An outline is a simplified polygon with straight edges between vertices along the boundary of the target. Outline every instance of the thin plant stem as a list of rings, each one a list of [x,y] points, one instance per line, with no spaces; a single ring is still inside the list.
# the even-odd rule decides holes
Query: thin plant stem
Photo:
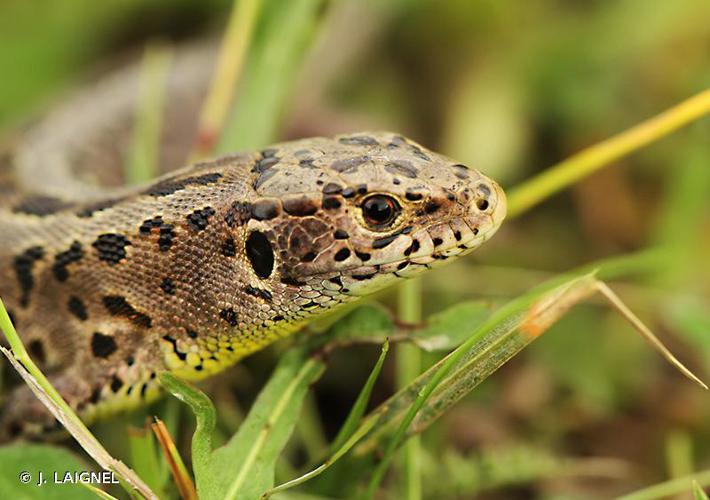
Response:
[[[262,495],[262,500],[274,494],[299,485],[319,475],[327,469],[354,446],[366,433],[370,431],[376,420],[366,421],[361,423],[361,419],[364,413],[375,383],[380,373],[389,348],[389,340],[383,344],[380,356],[365,384],[361,390],[356,401],[340,431],[331,445],[329,456],[320,466],[299,477],[288,481],[269,490]]]
[[[200,157],[208,155],[217,143],[230,109],[234,94],[241,76],[250,47],[253,33],[262,4],[262,0],[235,0],[224,38],[222,42],[215,72],[210,89],[200,115],[197,139],[193,156]]]
[[[275,140],[282,122],[281,118],[302,65],[303,59],[323,22],[325,8],[330,3],[325,0],[292,0],[278,2],[279,8],[270,9],[259,26],[259,36],[254,39],[250,52],[246,70],[240,83],[239,94],[229,111],[229,117],[223,124],[214,151],[219,154],[240,150],[261,148]]]
[[[140,77],[140,90],[139,101],[137,109],[130,154],[125,169],[127,184],[138,184],[153,179],[158,171],[158,167],[160,151],[160,137],[162,126],[166,84],[171,60],[171,50],[168,46],[158,43],[147,45],[143,58]]]
[[[421,444],[419,436],[413,436],[403,446],[402,460],[404,496],[407,500],[419,500],[422,496],[421,473]],[[405,323],[415,324],[422,321],[422,295],[421,279],[406,280],[400,287],[398,298],[399,319]],[[406,343],[402,343],[396,346],[396,382],[399,389],[406,387],[421,373],[421,352],[418,346]]]
[[[112,457],[63,399],[32,360],[25,348],[10,319],[4,304],[0,298],[0,328],[4,334],[10,346],[10,350],[0,347],[3,353],[37,396],[53,414],[67,429],[87,453],[103,468],[114,472],[129,485],[128,491],[133,488],[145,498],[150,499],[157,499],[155,493],[127,466],[122,462]]]
[[[508,219],[515,218],[554,194],[628,154],[637,150],[710,113],[710,89],[707,89],[655,116],[612,137],[590,147],[549,168],[540,174],[510,190],[508,197]]]
[[[316,461],[328,447],[328,443],[315,399],[311,394],[304,399],[301,411],[301,415],[296,426],[296,433],[309,461]]]
[[[156,418],[151,427],[161,447],[165,458],[169,465],[173,478],[183,500],[198,500],[196,488],[180,454],[164,422],[160,419]]]
[[[668,349],[641,321],[621,300],[604,282],[597,282],[596,288],[620,313],[623,317],[629,321],[632,325],[651,346],[657,351],[673,366],[689,379],[708,391],[708,386],[679,361]]]
[[[649,487],[619,497],[619,500],[650,500],[668,498],[679,494],[688,492],[692,487],[694,480],[701,487],[710,487],[710,470],[706,470],[701,472],[659,483]]]
[[[684,476],[692,473],[695,469],[693,462],[693,441],[690,435],[687,431],[680,429],[672,429],[667,435],[665,444],[666,460],[666,466],[669,478],[675,478]]]

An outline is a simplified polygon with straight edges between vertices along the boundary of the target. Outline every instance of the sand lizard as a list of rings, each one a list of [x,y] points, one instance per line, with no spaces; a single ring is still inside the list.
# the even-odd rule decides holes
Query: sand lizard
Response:
[[[67,190],[81,196],[73,201],[58,195],[49,154],[37,157],[47,139],[27,139],[13,162],[27,192],[47,174],[40,193],[19,193],[16,186],[4,185],[0,205],[0,295],[8,306],[23,341],[60,393],[87,420],[153,399],[160,393],[155,374],[167,369],[189,379],[199,379],[218,372],[244,356],[296,330],[318,315],[455,257],[465,255],[491,237],[505,217],[505,196],[501,188],[486,176],[396,134],[366,132],[327,138],[312,138],[280,143],[257,152],[235,154],[196,164],[163,176],[148,185],[99,191],[76,185]],[[18,387],[3,401],[2,426],[6,435],[37,434],[57,425],[26,387]],[[55,124],[43,133],[52,140],[67,132]],[[71,159],[80,155],[60,143],[60,153]],[[73,134],[70,141],[81,144],[83,139]],[[100,109],[105,101],[92,101]]]

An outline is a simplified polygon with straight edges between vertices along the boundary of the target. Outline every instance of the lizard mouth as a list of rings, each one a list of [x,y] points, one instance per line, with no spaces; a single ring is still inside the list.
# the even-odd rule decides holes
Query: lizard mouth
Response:
[[[307,274],[305,281],[314,289],[324,289],[334,293],[353,296],[365,295],[382,288],[402,278],[413,277],[428,269],[440,266],[450,260],[468,254],[492,237],[500,226],[506,214],[506,203],[504,191],[496,184],[492,184],[496,194],[496,204],[489,210],[476,209],[475,200],[463,214],[433,221],[429,224],[414,231],[402,234],[388,242],[384,249],[370,253],[354,252],[356,256],[366,255],[366,259],[359,258],[335,269],[320,269]],[[365,248],[364,252],[370,252],[369,248]]]
[[[481,221],[480,216],[474,219],[465,217],[438,222],[417,232],[412,237],[419,241],[420,249],[413,251],[408,251],[412,248],[411,243],[402,252],[398,251],[389,257],[373,263],[352,265],[337,271],[324,272],[311,274],[306,282],[315,288],[325,287],[353,297],[366,295],[402,279],[413,277],[425,271],[439,266],[454,258],[463,256],[471,252],[490,238],[499,227],[493,219],[482,231],[480,225]],[[337,286],[333,286],[334,280],[338,282]]]
[[[401,251],[393,250],[393,255],[367,265],[354,266],[341,272],[357,275],[363,272],[370,272],[374,269],[380,273],[386,274],[391,273],[398,277],[408,277],[422,270],[440,265],[451,258],[466,255],[492,237],[501,225],[506,215],[507,207],[505,192],[497,184],[491,183],[496,192],[495,198],[496,202],[494,209],[484,214],[475,209],[475,200],[466,214],[436,221],[410,235],[410,239],[417,242],[417,249],[410,246]]]
[[[480,231],[478,227],[466,224],[465,219],[455,219],[449,222],[440,223],[432,228],[423,230],[420,234],[428,235],[432,247],[430,251],[418,252],[398,258],[387,259],[381,262],[368,266],[357,266],[346,272],[359,272],[374,268],[383,273],[393,273],[398,274],[402,277],[409,277],[404,271],[406,266],[422,266],[426,268],[435,266],[442,263],[451,258],[466,255],[478,247],[490,238],[497,228],[492,227],[485,231]],[[431,229],[438,229],[437,233],[441,234],[442,227],[446,227],[453,234],[461,234],[461,229],[453,229],[461,225],[456,222],[463,222],[468,232],[467,236],[454,237],[452,241],[442,241],[441,237],[431,235]]]

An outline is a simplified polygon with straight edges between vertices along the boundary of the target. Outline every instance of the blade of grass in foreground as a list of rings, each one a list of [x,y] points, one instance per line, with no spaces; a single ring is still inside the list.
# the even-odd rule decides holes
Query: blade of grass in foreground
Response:
[[[315,469],[305,474],[269,490],[264,493],[261,498],[265,499],[276,493],[289,489],[305,482],[317,476],[324,471],[350,449],[355,442],[364,435],[359,429],[358,425],[366,409],[374,385],[380,373],[389,349],[389,342],[385,341],[378,359],[349,414],[345,422],[334,440],[330,450],[329,457],[324,463]]]
[[[421,473],[421,442],[418,436],[414,436],[405,443],[402,452],[401,462],[403,481],[403,494],[407,500],[419,500],[422,496]],[[398,298],[398,313],[400,321],[410,324],[416,324],[422,322],[422,311],[421,282],[420,278],[407,281],[400,286]],[[396,381],[398,389],[404,388],[421,374],[422,356],[420,349],[415,345],[403,344],[397,345],[396,356]]]
[[[155,493],[128,467],[122,462],[112,457],[62,398],[31,359],[20,339],[10,319],[3,302],[0,298],[0,328],[8,341],[10,348],[0,347],[0,349],[36,396],[71,434],[88,454],[104,469],[114,472],[128,492],[132,494],[132,489],[141,494],[144,498],[157,499]]]
[[[157,438],[169,467],[175,483],[182,499],[185,500],[197,500],[197,493],[191,477],[164,422],[157,417],[151,426],[154,433]]]
[[[191,406],[197,418],[197,429],[193,437],[193,464],[199,497],[206,499],[254,499],[273,486],[275,463],[291,435],[309,386],[319,377],[325,367],[322,361],[308,357],[306,349],[292,349],[282,357],[275,371],[253,405],[247,417],[235,435],[222,447],[212,450],[211,436],[215,423],[214,407],[203,393],[167,373],[161,375],[160,380],[164,387],[176,397]]]
[[[356,431],[359,421],[365,413],[372,391],[381,371],[384,362],[389,350],[389,341],[385,341],[382,347],[381,353],[366,382],[359,394],[345,422],[331,445],[331,455],[335,453]]]
[[[710,500],[708,496],[698,483],[697,480],[693,480],[693,484],[692,488],[693,490],[694,500]]]
[[[151,431],[144,426],[140,428],[128,427],[127,431],[127,435],[131,459],[130,464],[136,472],[149,486],[161,498],[165,496],[163,489],[164,482],[159,457],[156,448],[155,439]]]
[[[192,465],[196,478],[208,477],[211,465],[212,443],[212,439],[216,423],[216,413],[213,403],[203,392],[191,385],[181,380],[169,372],[159,374],[159,380],[164,389],[172,394],[175,398],[189,406],[195,416],[196,426],[192,439]],[[200,484],[198,480],[197,486],[199,491]]]
[[[625,305],[606,284],[596,279],[597,269],[590,273],[560,276],[503,306],[473,332],[466,342],[422,375],[409,387],[394,396],[371,416],[379,421],[371,426],[374,430],[371,437],[358,447],[360,452],[371,452],[374,446],[385,445],[383,459],[375,470],[367,494],[372,497],[389,464],[396,449],[406,436],[420,432],[451,406],[556,322],[573,306],[595,293],[599,293],[669,362],[688,378],[704,388],[709,389],[703,382],[685,367]]]

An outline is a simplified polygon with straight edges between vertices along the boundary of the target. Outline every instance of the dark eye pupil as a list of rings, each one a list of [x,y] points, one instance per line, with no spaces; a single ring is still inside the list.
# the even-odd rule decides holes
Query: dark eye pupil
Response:
[[[381,225],[390,222],[394,214],[394,201],[384,196],[373,196],[366,200],[363,205],[363,214],[367,222],[374,225]]]

